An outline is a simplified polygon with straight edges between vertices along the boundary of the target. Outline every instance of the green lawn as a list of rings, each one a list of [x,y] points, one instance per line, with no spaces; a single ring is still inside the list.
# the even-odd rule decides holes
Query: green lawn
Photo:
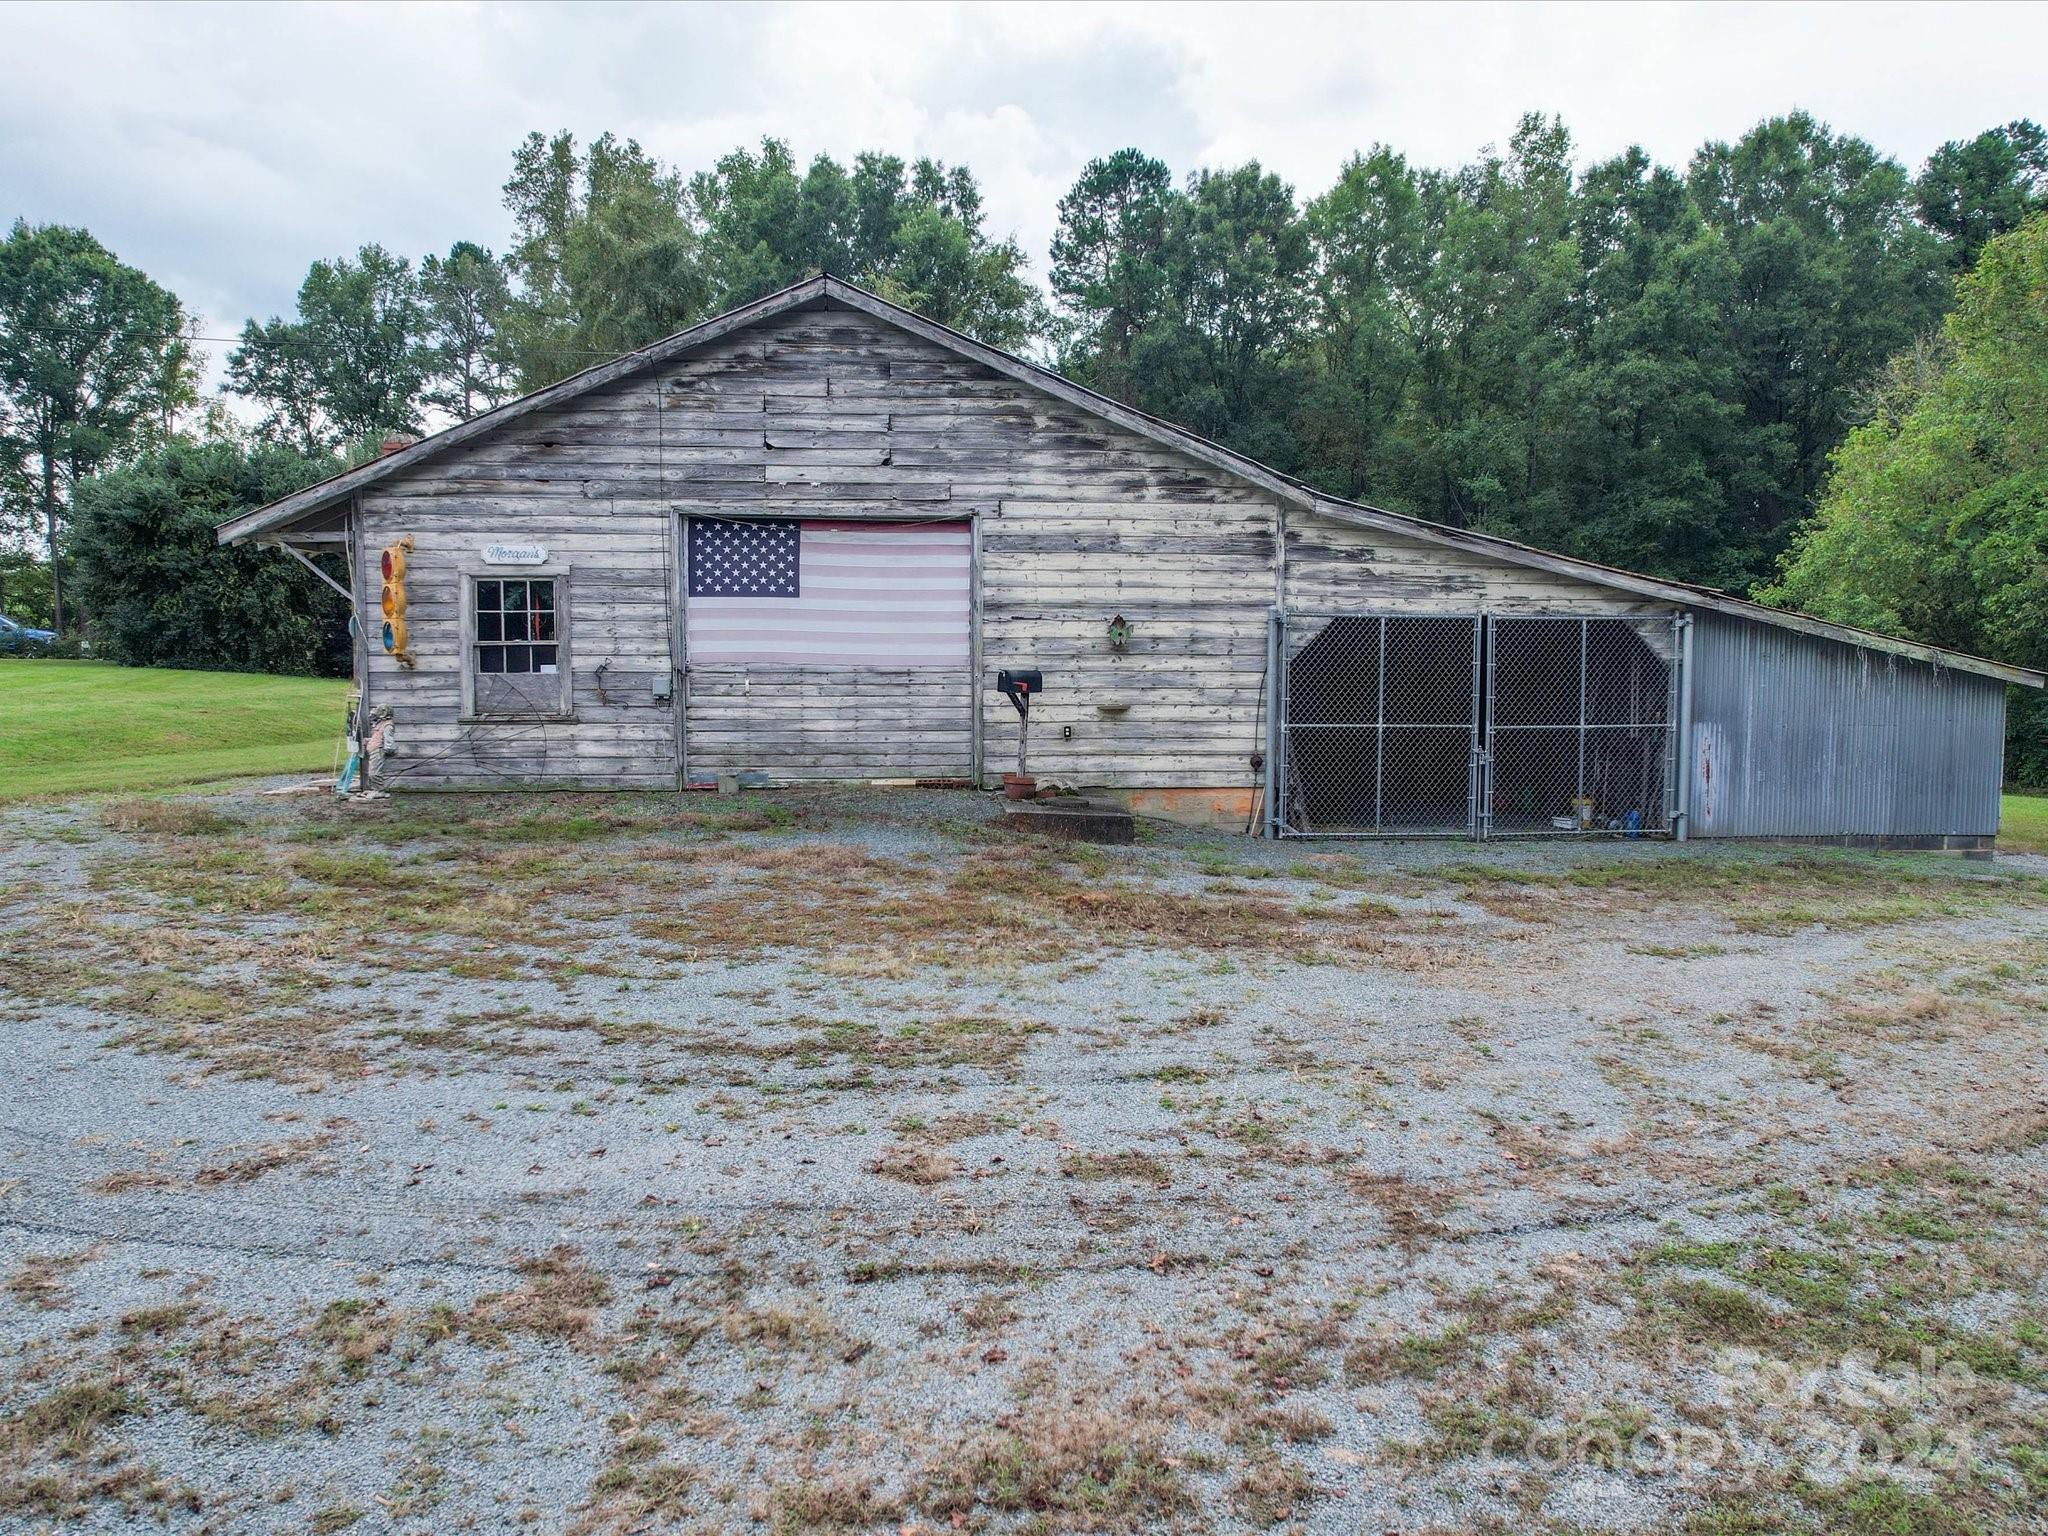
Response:
[[[2006,794],[2002,801],[2002,812],[1998,846],[2004,852],[2048,853],[2048,793]]]
[[[144,789],[240,776],[332,771],[342,730],[348,684],[342,680],[122,667],[101,661],[0,660],[0,801],[43,795]]]

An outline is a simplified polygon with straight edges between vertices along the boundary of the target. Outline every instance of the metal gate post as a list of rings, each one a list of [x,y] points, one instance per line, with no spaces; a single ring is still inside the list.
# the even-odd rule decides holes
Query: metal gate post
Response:
[[[1675,704],[1670,732],[1672,745],[1671,792],[1673,807],[1671,821],[1674,839],[1689,840],[1690,823],[1692,750],[1691,746],[1693,619],[1689,613],[1673,615],[1674,686]]]
[[[1578,738],[1577,743],[1577,796],[1582,799],[1587,795],[1586,773],[1588,724],[1588,675],[1590,663],[1590,618],[1581,617],[1580,621]]]
[[[1265,839],[1277,839],[1280,835],[1281,787],[1285,782],[1281,759],[1285,739],[1286,711],[1285,671],[1283,664],[1285,645],[1284,618],[1279,609],[1269,610],[1267,641],[1267,685],[1268,703],[1265,750],[1265,813],[1262,832]]]
[[[1469,834],[1475,841],[1490,837],[1491,827],[1495,636],[1493,615],[1488,614],[1474,619],[1472,801]]]
[[[1387,647],[1389,635],[1388,618],[1383,614],[1378,620],[1375,717],[1374,721],[1375,765],[1374,826],[1375,834],[1384,833],[1384,773],[1387,725],[1386,712]]]

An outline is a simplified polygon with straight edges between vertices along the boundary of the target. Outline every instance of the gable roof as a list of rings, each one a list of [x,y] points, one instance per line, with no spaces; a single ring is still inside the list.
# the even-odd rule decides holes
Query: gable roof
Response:
[[[861,312],[1258,487],[1283,503],[1333,519],[1564,576],[1644,598],[1719,613],[2038,688],[2048,687],[2048,674],[1755,603],[1717,589],[1644,575],[1337,498],[1159,418],[1112,400],[1048,370],[927,319],[840,278],[822,274],[800,281],[657,342],[619,356],[223,523],[215,530],[221,545],[253,539],[282,543],[291,525],[330,509],[371,485],[405,474],[425,462],[528,416],[670,360],[767,319],[796,309],[842,307]]]

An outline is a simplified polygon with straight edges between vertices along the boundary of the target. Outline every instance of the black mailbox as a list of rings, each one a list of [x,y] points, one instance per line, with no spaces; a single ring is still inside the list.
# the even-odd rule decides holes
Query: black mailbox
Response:
[[[1036,670],[998,671],[996,682],[997,689],[1015,702],[1043,691],[1042,672]]]

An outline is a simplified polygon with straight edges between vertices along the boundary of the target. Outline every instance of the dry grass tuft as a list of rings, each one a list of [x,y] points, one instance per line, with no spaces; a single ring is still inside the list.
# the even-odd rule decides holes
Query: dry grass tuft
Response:
[[[116,1195],[133,1191],[187,1188],[207,1189],[252,1182],[270,1173],[313,1160],[336,1140],[333,1133],[324,1132],[261,1145],[243,1156],[199,1169],[187,1179],[153,1169],[120,1171],[101,1178],[92,1187],[96,1194]]]
[[[767,1517],[770,1530],[778,1536],[796,1532],[868,1531],[899,1519],[903,1508],[901,1500],[881,1494],[872,1479],[838,1474],[825,1480],[779,1485],[770,1492],[767,1503]]]
[[[1456,1202],[1450,1192],[1399,1174],[1356,1170],[1346,1176],[1351,1191],[1378,1207],[1395,1241],[1411,1251],[1442,1235],[1447,1230],[1440,1219]]]
[[[1314,1496],[1314,1486],[1309,1474],[1300,1467],[1272,1453],[1257,1459],[1230,1491],[1232,1506],[1252,1525],[1268,1527],[1293,1518],[1301,1504]]]
[[[6,1291],[20,1303],[42,1310],[56,1310],[68,1306],[71,1298],[65,1281],[72,1272],[102,1256],[106,1250],[99,1243],[73,1253],[57,1255],[30,1255],[24,1258],[6,1284]]]
[[[1163,1163],[1149,1154],[1132,1149],[1122,1151],[1068,1154],[1062,1158],[1060,1170],[1063,1176],[1084,1181],[1129,1180],[1166,1188],[1171,1182],[1171,1174]]]
[[[869,1165],[870,1171],[879,1176],[914,1185],[928,1187],[941,1183],[957,1175],[961,1170],[959,1159],[927,1147],[904,1143],[890,1147]]]
[[[359,1372],[378,1356],[389,1352],[402,1324],[402,1319],[389,1305],[380,1300],[349,1298],[329,1303],[312,1325],[312,1339],[333,1349],[346,1369]]]
[[[1044,1402],[998,1419],[996,1427],[956,1448],[931,1469],[916,1503],[933,1514],[970,1522],[978,1510],[1033,1516],[1029,1528],[1042,1531],[1137,1532],[1172,1528],[1197,1507],[1195,1497],[1164,1449],[1159,1431],[1139,1418]]]
[[[112,830],[155,837],[220,837],[245,830],[245,823],[208,805],[185,800],[124,797],[109,802],[100,809],[101,821]]]
[[[576,1339],[589,1334],[597,1310],[612,1298],[609,1281],[583,1264],[580,1251],[565,1244],[515,1266],[526,1282],[517,1290],[478,1297],[467,1322],[471,1333],[486,1340],[520,1332],[561,1339]]]

